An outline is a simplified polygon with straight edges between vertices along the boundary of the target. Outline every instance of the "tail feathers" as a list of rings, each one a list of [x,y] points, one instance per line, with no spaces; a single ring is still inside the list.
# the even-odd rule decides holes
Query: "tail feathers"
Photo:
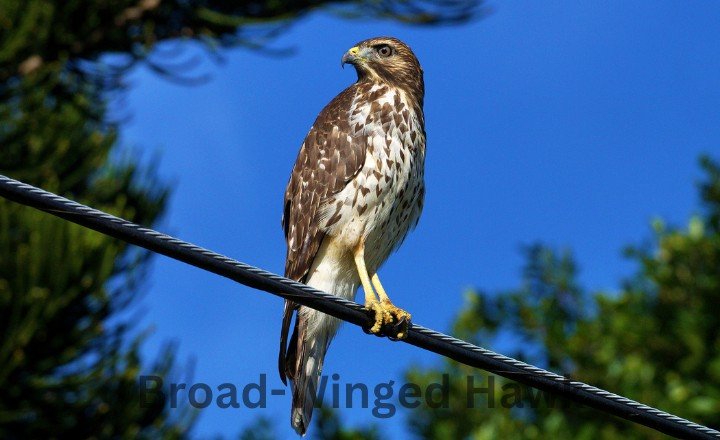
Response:
[[[291,418],[292,426],[298,434],[304,436],[309,426],[311,420],[318,389],[318,384],[330,336],[321,332],[309,341],[305,341],[302,347],[296,353],[296,368],[292,383],[293,394]]]
[[[292,368],[294,368],[295,351],[297,344],[296,338],[297,336],[297,323],[290,341],[290,351],[288,351],[288,342],[287,340],[291,321],[295,311],[299,308],[298,305],[286,299],[285,303],[281,330],[280,345],[278,360],[279,375],[283,383],[287,386],[287,377],[292,376]]]
[[[278,362],[281,378],[291,379],[292,391],[291,425],[299,435],[304,435],[309,428],[316,400],[325,357],[328,347],[340,324],[340,320],[310,308],[287,302],[285,309],[281,337],[281,345]],[[352,299],[360,282],[358,278],[353,258],[342,244],[335,244],[333,240],[323,239],[323,243],[313,261],[306,280],[306,284],[322,291],[331,293],[346,299]],[[295,316],[293,333],[285,347],[293,315]]]

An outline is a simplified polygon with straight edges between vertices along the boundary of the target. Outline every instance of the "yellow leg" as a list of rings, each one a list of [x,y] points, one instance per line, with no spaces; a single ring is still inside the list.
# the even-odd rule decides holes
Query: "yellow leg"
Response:
[[[388,296],[381,284],[377,275],[373,275],[371,280],[367,270],[364,254],[364,243],[362,243],[355,249],[354,258],[359,277],[365,293],[365,307],[374,312],[375,321],[373,326],[368,330],[372,333],[379,333],[383,325],[389,325],[395,322],[399,324],[400,328],[395,336],[399,339],[407,337],[408,329],[411,315],[403,310],[398,308],[390,301]]]
[[[374,290],[372,287],[371,283],[366,267],[364,255],[364,244],[362,244],[356,248],[354,254],[354,258],[356,266],[363,288],[365,296],[365,301],[366,303],[374,301],[377,301]]]
[[[377,272],[372,276],[371,280],[379,299],[382,301],[389,301],[389,298],[384,288],[380,282]]]
[[[370,333],[378,333],[380,330],[382,325],[392,321],[392,317],[382,308],[371,283],[366,266],[364,255],[364,242],[355,249],[354,258],[356,266],[363,288],[365,296],[365,307],[375,312],[375,320],[374,324],[370,329]]]

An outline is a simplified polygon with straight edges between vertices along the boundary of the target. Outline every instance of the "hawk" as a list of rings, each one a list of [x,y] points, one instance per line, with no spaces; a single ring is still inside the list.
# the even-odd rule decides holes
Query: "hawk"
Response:
[[[347,51],[342,58],[342,65],[352,64],[357,71],[358,80],[339,94],[320,112],[303,143],[293,168],[285,194],[282,224],[287,244],[285,276],[326,292],[352,300],[359,286],[363,286],[366,307],[376,319],[369,332],[378,333],[389,325],[399,328],[397,338],[406,338],[411,315],[391,303],[378,277],[377,270],[417,223],[423,206],[424,184],[425,134],[423,108],[424,91],[423,72],[415,55],[407,45],[395,38],[379,37],[362,41]],[[284,383],[291,378],[293,392],[291,423],[298,434],[304,435],[310,422],[319,378],[327,349],[340,323],[336,318],[286,300],[282,324],[279,358],[280,376]],[[287,339],[292,318],[298,312],[289,344]]]

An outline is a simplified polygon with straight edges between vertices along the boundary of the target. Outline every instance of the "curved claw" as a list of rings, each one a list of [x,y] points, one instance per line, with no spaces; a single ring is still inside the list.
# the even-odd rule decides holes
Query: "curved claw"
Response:
[[[407,338],[409,330],[410,324],[410,320],[407,316],[402,316],[397,322],[390,327],[390,332],[387,332],[388,338],[395,341],[400,340]]]

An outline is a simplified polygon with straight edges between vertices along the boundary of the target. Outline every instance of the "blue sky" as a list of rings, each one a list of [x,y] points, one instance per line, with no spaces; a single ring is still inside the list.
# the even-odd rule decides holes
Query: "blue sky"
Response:
[[[461,27],[416,28],[383,21],[344,21],[320,11],[296,23],[271,46],[296,49],[292,56],[272,57],[238,48],[224,53],[226,63],[205,62],[198,70],[211,73],[211,81],[195,88],[173,84],[140,67],[131,74],[122,110],[133,117],[122,125],[122,145],[146,157],[160,155],[159,173],[175,186],[162,231],[281,274],[285,248],[280,226],[283,191],[298,149],[319,110],[355,78],[354,70],[339,68],[340,56],[357,41],[377,35],[393,35],[408,42],[425,68],[427,133],[426,204],[419,226],[381,270],[381,277],[395,303],[409,310],[417,323],[445,331],[463,302],[463,291],[472,286],[490,290],[517,286],[522,260],[519,247],[537,241],[573,249],[581,269],[581,282],[590,288],[612,290],[634,267],[621,256],[622,247],[650,236],[649,222],[657,216],[682,225],[698,206],[694,182],[701,176],[695,161],[701,152],[720,154],[720,41],[717,37],[720,3],[709,1],[620,2],[493,2],[493,15]],[[193,382],[247,384],[267,373],[268,389],[282,386],[275,370],[282,301],[163,257],[155,258],[149,284],[140,306],[144,313],[140,326],[155,328],[144,352],[151,358],[165,340],[179,342],[179,360],[195,359]],[[358,328],[344,327],[330,348],[324,374],[339,374],[342,382],[399,382],[408,365],[438,363],[437,355],[365,335]],[[288,397],[268,396],[266,409],[202,409],[196,436],[233,435],[260,414],[274,419],[280,438],[290,437]],[[406,437],[402,413],[384,421],[373,417],[369,409],[344,409],[339,412],[347,423],[376,422],[385,434]]]

